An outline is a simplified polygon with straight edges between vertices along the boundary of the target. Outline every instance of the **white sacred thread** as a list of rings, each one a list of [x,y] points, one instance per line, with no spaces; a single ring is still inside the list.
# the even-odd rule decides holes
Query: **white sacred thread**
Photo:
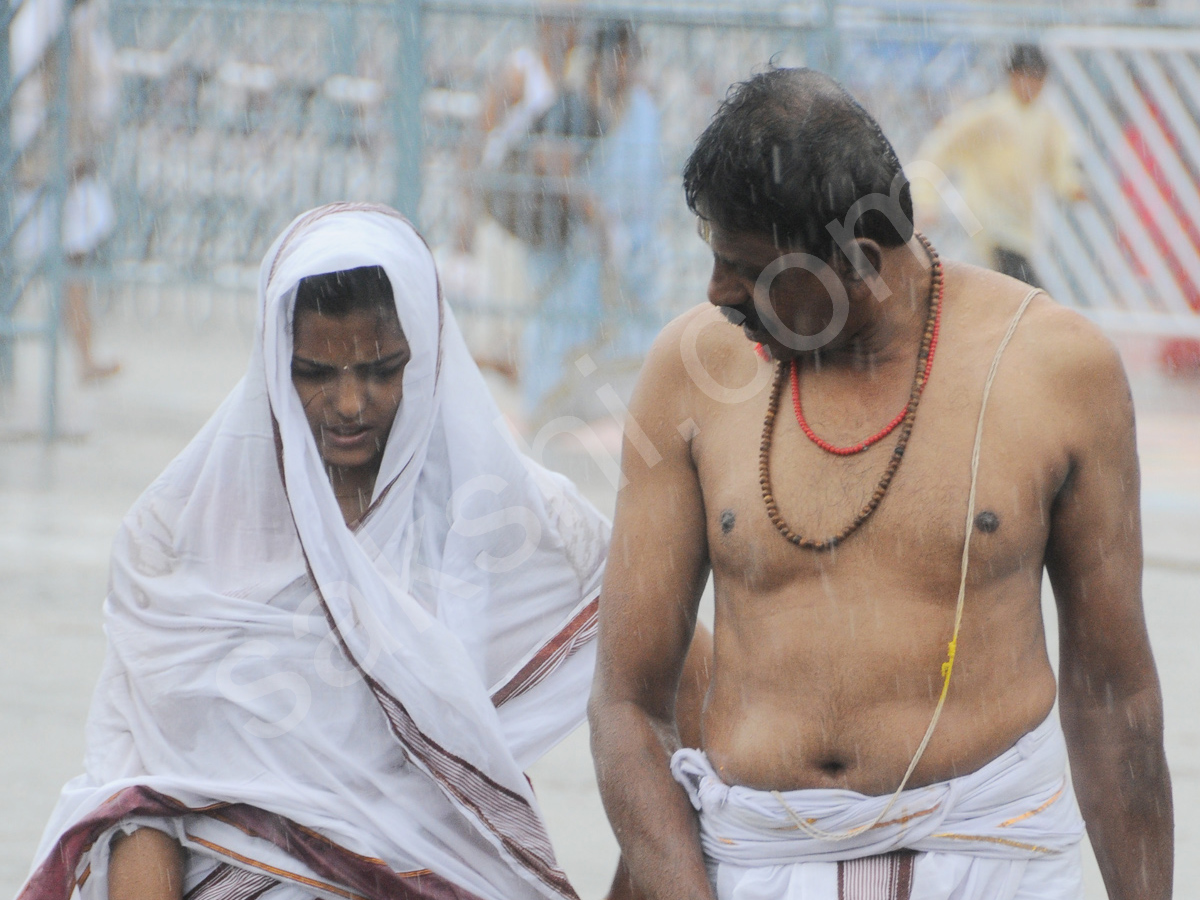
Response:
[[[952,636],[948,646],[948,660],[942,665],[943,687],[929,725],[898,787],[880,813],[870,822],[842,832],[825,831],[800,817],[787,803],[780,791],[771,791],[772,795],[783,808],[799,830],[813,838],[836,841],[850,839],[879,825],[898,800],[924,753],[934,733],[947,697],[956,651],[957,641],[963,614],[976,497],[977,479],[984,419],[990,393],[1001,358],[1030,302],[1042,290],[1034,287],[1025,297],[1013,318],[995,353],[985,382],[971,460],[971,477],[966,520],[966,533],[962,555],[960,580]]]

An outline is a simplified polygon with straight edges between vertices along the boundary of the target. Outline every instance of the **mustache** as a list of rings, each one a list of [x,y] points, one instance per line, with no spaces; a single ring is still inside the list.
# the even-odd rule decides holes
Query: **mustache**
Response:
[[[749,302],[736,306],[720,306],[720,312],[724,318],[734,326],[744,326],[757,333],[764,333],[763,324],[753,303]]]

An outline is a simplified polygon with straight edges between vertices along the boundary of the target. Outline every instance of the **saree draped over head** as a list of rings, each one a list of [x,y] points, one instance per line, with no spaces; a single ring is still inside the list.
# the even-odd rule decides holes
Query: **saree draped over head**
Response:
[[[557,864],[524,769],[582,721],[594,659],[595,612],[610,526],[567,482],[518,452],[440,294],[431,253],[409,223],[387,207],[345,203],[316,209],[296,219],[269,249],[260,272],[258,328],[248,372],[200,433],[133,506],[115,541],[104,618],[109,651],[87,724],[86,773],[66,785],[19,900],[66,900],[77,885],[84,900],[104,897],[111,835],[144,823],[174,835],[190,852],[186,891],[218,870],[237,896],[262,896],[245,883],[297,885],[309,896],[455,898],[575,897]],[[291,379],[292,313],[297,283],[306,276],[371,265],[385,269],[413,355],[403,374],[403,398],[386,445],[371,507],[354,530],[346,526]]]

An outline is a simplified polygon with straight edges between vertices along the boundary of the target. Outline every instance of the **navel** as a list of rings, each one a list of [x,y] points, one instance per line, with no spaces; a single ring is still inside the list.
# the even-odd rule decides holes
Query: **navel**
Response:
[[[734,528],[736,521],[736,514],[730,509],[726,509],[721,513],[719,521],[723,534],[729,534]]]
[[[817,766],[824,774],[832,778],[836,778],[843,775],[846,771],[848,767],[845,761],[837,758],[830,758],[818,762]]]
[[[996,513],[989,510],[984,510],[977,515],[974,520],[975,527],[981,532],[987,534],[995,533],[1000,526],[1000,520]]]

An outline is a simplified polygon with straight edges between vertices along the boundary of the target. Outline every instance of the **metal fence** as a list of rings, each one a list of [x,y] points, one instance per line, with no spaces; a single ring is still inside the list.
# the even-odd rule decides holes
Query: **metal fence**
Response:
[[[70,39],[66,15],[71,7],[65,2],[41,15],[26,2],[4,6],[2,39],[0,43],[0,389],[13,381],[14,349],[18,340],[38,341],[45,349],[42,398],[46,437],[54,438],[58,369],[58,325],[64,273],[64,253],[57,223],[67,191],[68,98]],[[18,311],[22,303],[35,309]]]
[[[114,0],[110,19],[123,81],[122,101],[111,149],[110,175],[121,225],[107,250],[113,280],[122,283],[212,285],[236,294],[253,289],[259,260],[276,234],[300,211],[336,199],[381,199],[411,213],[416,207],[420,189],[419,91],[397,88],[421,83],[419,6],[401,1],[244,3]]]
[[[677,177],[688,150],[731,83],[768,64],[812,64],[838,74],[879,120],[905,160],[938,118],[1000,81],[1006,49],[1015,40],[1040,40],[1053,56],[1052,93],[1079,146],[1090,202],[1065,207],[1050,199],[1040,208],[1045,237],[1036,261],[1057,298],[1084,310],[1108,325],[1175,334],[1200,333],[1191,293],[1200,279],[1194,223],[1200,222],[1197,44],[1200,15],[1077,7],[837,0],[727,4],[686,2],[533,4],[514,0],[269,0],[107,0],[121,98],[102,158],[116,213],[116,228],[103,248],[87,261],[87,274],[110,286],[110,297],[140,297],[139,316],[159,315],[171,304],[190,304],[192,321],[228,315],[247,323],[257,263],[272,237],[303,208],[336,199],[383,198],[415,218],[436,250],[447,294],[481,360],[527,378],[538,362],[530,321],[592,318],[561,350],[582,366],[559,365],[560,380],[609,359],[635,365],[649,333],[669,316],[703,299],[709,259],[683,203]],[[487,113],[515,59],[538,45],[540,24],[557,16],[571,19],[580,71],[606,22],[632,21],[641,47],[638,76],[654,114],[653,165],[640,193],[649,230],[641,239],[652,289],[613,282],[607,259],[631,260],[611,247],[592,271],[596,309],[550,308],[557,275],[547,274],[547,248],[523,245],[485,216],[488,194],[506,174],[485,163]],[[18,332],[55,345],[63,253],[55,238],[36,265],[4,255],[0,348],[9,351]],[[576,172],[549,193],[598,190],[590,176],[606,159],[603,138],[578,136]],[[62,207],[69,159],[62,157],[40,189]],[[9,188],[0,238],[11,249],[22,206]],[[44,124],[65,131],[68,98],[63,87]],[[971,251],[968,240],[951,229],[937,237],[951,254]],[[47,420],[53,430],[53,353],[47,367]],[[572,240],[602,244],[615,234],[595,227]],[[10,77],[0,118],[7,129],[13,114]],[[30,294],[37,286],[50,301],[39,307]],[[11,135],[0,129],[0,147],[14,148]],[[559,253],[571,267],[582,257]]]
[[[1068,207],[1046,202],[1042,209],[1040,263],[1052,291],[1110,328],[1200,336],[1200,132],[1196,124],[1200,111],[1200,30],[1065,29],[1050,35],[1047,43],[1058,77],[1053,102],[1077,135],[1081,163],[1090,185],[1089,202]]]

